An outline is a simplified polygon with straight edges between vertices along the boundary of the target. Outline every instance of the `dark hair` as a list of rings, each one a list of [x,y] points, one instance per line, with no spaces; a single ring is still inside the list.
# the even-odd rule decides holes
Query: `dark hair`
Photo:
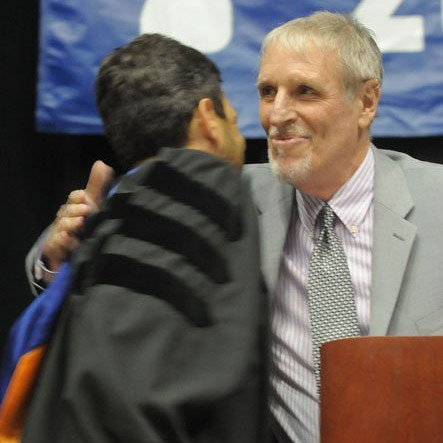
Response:
[[[216,113],[221,117],[225,117],[223,109],[220,72],[214,63],[207,57],[198,51],[161,34],[143,34],[124,46],[116,49],[103,60],[95,84],[97,105],[104,124],[105,133],[123,170],[133,167],[135,163],[156,154],[161,147],[180,147],[186,144],[188,136],[188,129],[194,110],[202,98],[209,98],[213,100]]]

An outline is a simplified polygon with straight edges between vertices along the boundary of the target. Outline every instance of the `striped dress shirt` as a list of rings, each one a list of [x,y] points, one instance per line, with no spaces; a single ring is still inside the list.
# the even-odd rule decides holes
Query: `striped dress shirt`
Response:
[[[315,220],[324,202],[318,199],[296,191],[296,201],[280,267],[278,282],[274,299],[272,322],[273,348],[273,372],[271,378],[271,405],[275,435],[280,443],[318,443],[320,439],[319,434],[319,403],[314,374],[307,290],[308,265],[319,230],[315,225]],[[350,179],[346,182],[328,202],[337,216],[335,230],[342,243],[347,259],[355,294],[358,320],[363,336],[369,333],[373,224],[374,153],[369,148],[366,158]]]

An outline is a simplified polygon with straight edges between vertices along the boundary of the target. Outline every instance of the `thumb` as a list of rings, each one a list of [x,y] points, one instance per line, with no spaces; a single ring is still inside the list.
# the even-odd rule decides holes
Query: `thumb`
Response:
[[[101,161],[96,161],[92,166],[88,181],[85,189],[86,199],[87,203],[92,206],[94,210],[98,210],[100,204],[105,190],[112,180],[114,176],[114,172],[112,168]]]

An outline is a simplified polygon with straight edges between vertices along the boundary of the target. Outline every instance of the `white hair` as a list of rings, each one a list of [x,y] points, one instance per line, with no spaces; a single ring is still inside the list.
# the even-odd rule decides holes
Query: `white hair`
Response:
[[[285,23],[269,32],[263,41],[261,53],[262,58],[271,45],[277,42],[289,49],[302,53],[312,46],[321,50],[334,52],[338,55],[340,62],[338,69],[344,91],[348,98],[354,97],[356,92],[363,81],[371,79],[376,79],[381,87],[383,75],[383,65],[381,53],[373,37],[373,32],[360,23],[356,18],[326,11],[319,11],[309,16],[298,18]]]

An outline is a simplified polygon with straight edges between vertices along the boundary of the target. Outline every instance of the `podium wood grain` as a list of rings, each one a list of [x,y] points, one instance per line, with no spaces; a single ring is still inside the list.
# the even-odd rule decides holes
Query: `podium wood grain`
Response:
[[[443,337],[363,337],[338,340],[324,344],[321,351],[322,367],[321,417],[321,443],[443,443]]]

